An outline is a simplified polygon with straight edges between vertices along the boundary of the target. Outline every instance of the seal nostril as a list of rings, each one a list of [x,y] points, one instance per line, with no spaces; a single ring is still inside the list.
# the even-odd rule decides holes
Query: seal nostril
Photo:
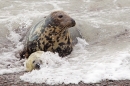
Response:
[[[71,19],[72,23],[72,26],[75,26],[76,24],[75,20]]]
[[[38,64],[36,64],[35,67],[35,69],[40,69],[40,65]]]

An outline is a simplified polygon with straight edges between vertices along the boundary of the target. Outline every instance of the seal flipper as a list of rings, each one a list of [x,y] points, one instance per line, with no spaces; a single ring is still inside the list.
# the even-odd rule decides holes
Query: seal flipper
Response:
[[[70,35],[72,39],[72,42],[73,46],[77,44],[78,42],[77,37],[82,38],[83,38],[81,33],[80,32],[77,27],[73,27],[69,28]]]

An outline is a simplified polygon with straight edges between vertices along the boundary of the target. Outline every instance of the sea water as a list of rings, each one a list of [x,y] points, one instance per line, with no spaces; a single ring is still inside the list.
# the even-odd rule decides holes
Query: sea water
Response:
[[[48,15],[52,12],[58,10],[62,10],[68,13],[76,22],[76,28],[82,33],[83,39],[78,38],[78,44],[74,48],[73,52],[69,55],[64,58],[60,58],[56,53],[47,52],[42,54],[41,58],[43,58],[44,63],[40,70],[34,70],[23,75],[19,77],[21,80],[33,83],[45,83],[50,85],[64,83],[66,84],[71,83],[77,83],[81,81],[88,83],[92,82],[93,83],[101,81],[106,79],[119,80],[130,79],[130,30],[130,1],[128,0],[70,0],[0,0],[0,70],[0,74],[13,73],[20,72],[25,70],[24,61],[26,60],[19,60],[19,53],[24,47],[23,41],[19,41],[26,35],[27,30],[38,21]]]

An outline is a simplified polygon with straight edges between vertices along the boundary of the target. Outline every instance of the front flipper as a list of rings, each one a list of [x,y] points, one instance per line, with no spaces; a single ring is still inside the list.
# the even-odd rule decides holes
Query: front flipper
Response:
[[[77,37],[82,38],[83,38],[80,32],[76,26],[69,29],[69,31],[70,35],[72,39],[72,44],[73,46],[78,43]]]

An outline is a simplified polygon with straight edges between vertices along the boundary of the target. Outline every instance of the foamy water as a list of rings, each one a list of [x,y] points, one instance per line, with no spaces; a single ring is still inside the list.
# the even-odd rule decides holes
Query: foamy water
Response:
[[[80,31],[85,39],[77,39],[79,40],[78,44],[74,47],[74,51],[70,55],[65,58],[61,58],[56,54],[51,53],[47,52],[41,56],[46,61],[48,61],[48,65],[44,64],[39,71],[35,70],[31,72],[25,74],[19,77],[21,80],[26,81],[33,83],[35,82],[38,83],[57,84],[65,82],[66,84],[71,83],[77,83],[81,81],[86,82],[84,83],[97,82],[105,79],[122,80],[126,79],[130,79],[130,53],[129,55],[130,49],[130,30],[130,1],[128,0],[79,0],[81,1],[75,0],[37,0],[39,1],[33,0],[21,0],[23,1],[15,0],[8,0],[4,1],[0,0],[1,3],[0,8],[0,60],[0,67],[1,69],[0,74],[20,72],[25,70],[24,65],[23,66],[25,60],[19,60],[18,55],[19,57],[19,51],[23,49],[23,42],[18,41],[26,34],[27,29],[40,20],[45,16],[56,10],[62,10],[68,13],[72,17],[76,20],[77,25],[76,26]]]

